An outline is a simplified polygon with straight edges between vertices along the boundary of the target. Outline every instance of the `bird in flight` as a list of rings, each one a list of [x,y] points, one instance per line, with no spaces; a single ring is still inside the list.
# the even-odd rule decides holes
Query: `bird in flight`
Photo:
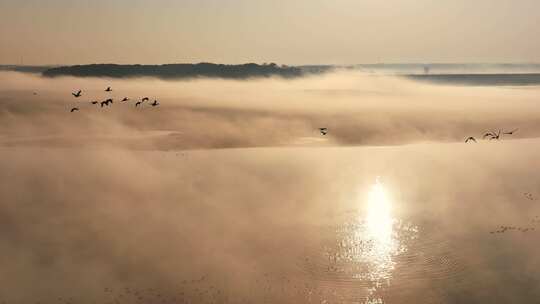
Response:
[[[483,139],[486,139],[484,138],[489,137],[490,140],[496,139],[499,140],[500,138],[500,131],[501,133],[500,129],[497,133],[493,132],[488,132],[483,135]]]
[[[514,131],[515,132],[519,130],[517,128],[513,130],[508,132],[503,132],[503,134],[508,135],[513,135]]]
[[[112,91],[111,87],[108,87],[104,90],[107,92],[111,92]]]
[[[471,136],[472,137],[468,137],[465,141],[465,143],[469,143],[467,142],[472,141],[476,143],[476,139],[475,138]]]
[[[113,101],[112,99],[108,99],[104,101],[103,101],[100,103],[102,108],[105,104],[107,106],[111,103],[112,105]]]
[[[153,106],[157,106],[160,104],[156,101],[158,100],[154,100],[154,102],[149,105]]]
[[[91,104],[95,104],[94,105],[99,103],[97,102],[99,101],[91,101]]]
[[[149,98],[148,97],[144,97],[143,99],[142,97],[142,102],[147,101],[149,101]]]
[[[483,139],[485,139],[487,137],[494,137],[495,135],[495,134],[491,132],[488,132],[483,135]]]
[[[137,107],[143,102],[139,101],[135,103],[136,108]]]
[[[326,128],[319,128],[319,130],[321,134],[321,135],[325,136],[323,135],[327,135],[328,131],[328,129]]]
[[[81,94],[82,92],[80,89],[78,92],[74,93],[72,93],[73,96],[77,98],[83,95]]]
[[[498,130],[498,133],[495,134],[493,131],[493,136],[489,139],[492,140],[494,139],[499,140],[500,138],[500,136],[501,130]]]
[[[79,108],[75,107],[71,109],[70,112],[79,111]]]
[[[125,97],[120,101],[124,102],[129,100],[129,98]]]

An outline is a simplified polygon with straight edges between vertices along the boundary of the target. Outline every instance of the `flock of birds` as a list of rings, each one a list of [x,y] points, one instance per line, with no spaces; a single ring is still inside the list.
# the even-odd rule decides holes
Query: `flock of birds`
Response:
[[[518,129],[515,129],[507,132],[499,130],[496,132],[487,132],[483,135],[482,139],[496,140],[500,140],[502,135],[513,135],[516,131],[517,133]],[[323,128],[319,128],[320,134],[324,136],[328,134],[328,128],[324,127]],[[477,142],[476,138],[472,136],[468,136],[470,137],[466,138],[465,143],[473,142]]]
[[[107,98],[106,100],[102,101],[98,101],[94,100],[89,102],[93,105],[99,105],[101,108],[112,105],[114,102],[113,98]],[[151,104],[149,101],[149,97],[144,97],[139,101],[135,102],[135,107],[138,107],[143,105],[143,103],[148,102],[150,106],[154,107],[160,105],[158,101],[154,100]],[[73,92],[72,95],[76,98],[78,98],[82,96],[82,90],[78,90],[77,92]],[[71,112],[80,111],[79,107],[74,107],[69,111]],[[109,93],[113,91],[111,87],[107,87],[104,91]],[[121,102],[125,102],[131,100],[127,97],[124,97],[121,101]]]
[[[523,232],[523,233],[535,231],[536,229],[535,227],[527,226],[529,227],[509,226],[501,225],[495,230],[488,232],[491,234],[499,234],[511,231]],[[530,193],[525,191],[524,195],[527,199],[532,201],[539,200]],[[540,216],[536,215],[530,222],[533,224],[540,224]]]
[[[500,130],[497,132],[487,132],[483,135],[482,139],[496,140],[500,140],[502,135],[512,135],[519,130],[515,129],[510,131],[505,132]],[[96,105],[100,105],[101,107],[108,106],[114,103],[112,98],[109,98],[101,102],[95,101],[91,101],[91,104]],[[144,102],[149,102],[149,97],[143,97],[141,100],[136,102],[135,107],[141,106]],[[322,127],[318,129],[322,136],[326,136],[328,133],[328,127]],[[470,135],[465,141],[465,143],[473,142],[477,142],[476,138]],[[76,98],[83,96],[82,95],[82,91],[80,90],[71,94]],[[148,104],[154,107],[159,105],[158,101],[154,99],[154,102]],[[128,97],[124,97],[121,101],[122,102],[130,101]],[[79,111],[78,107],[71,108],[71,112]],[[111,87],[107,87],[104,92],[112,92]]]
[[[534,231],[535,229],[535,227],[526,227],[508,226],[499,226],[500,229],[494,231],[490,231],[490,234],[500,233],[504,233],[507,231],[514,231],[512,230],[523,232]]]
[[[525,192],[524,195],[527,199],[532,201],[533,200],[538,200],[538,198],[534,197],[531,193],[527,192]]]
[[[483,136],[482,138],[485,140],[485,139],[494,140],[500,140],[502,135],[513,135],[516,131],[517,133],[518,129],[513,129],[515,130],[508,131],[504,131],[498,130],[498,132],[486,132]],[[476,137],[470,136],[465,140],[465,143],[474,142],[476,143],[477,142],[475,138]]]
[[[485,133],[482,137],[482,139],[495,140],[500,140],[502,135],[512,135],[519,130],[518,129],[514,129],[510,131],[503,131],[499,130],[496,132],[491,131]],[[536,227],[528,227],[506,226],[499,226],[499,229],[490,232],[490,234],[504,233],[508,231],[519,231],[523,232],[534,231]],[[100,105],[101,107],[108,106],[114,103],[112,97],[100,102],[96,101],[91,101],[91,104],[96,105]],[[149,101],[149,97],[144,97],[140,100],[135,103],[135,108],[141,105],[145,102]],[[328,133],[328,128],[324,127],[320,127],[319,131],[321,135],[326,136]],[[477,142],[476,138],[470,135],[465,141],[465,143],[473,142]],[[71,94],[76,98],[82,97],[82,91],[80,90]],[[531,193],[524,193],[525,197],[530,200],[536,200]],[[154,102],[149,104],[154,107],[159,105],[156,99]],[[540,223],[540,219],[537,215],[533,221]],[[128,97],[124,97],[121,101],[122,102],[130,101]],[[79,111],[78,107],[71,108],[71,112]],[[107,87],[104,92],[112,92],[111,87]]]

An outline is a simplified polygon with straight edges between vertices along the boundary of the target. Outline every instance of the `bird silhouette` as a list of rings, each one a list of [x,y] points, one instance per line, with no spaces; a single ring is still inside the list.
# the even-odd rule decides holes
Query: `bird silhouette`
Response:
[[[143,102],[139,101],[135,103],[136,108],[137,107]]]
[[[111,92],[112,91],[111,87],[108,87],[104,90],[107,92]]]
[[[75,107],[71,109],[70,112],[79,111],[79,108]]]
[[[99,101],[91,101],[91,104],[95,104],[94,105],[99,103],[97,102]]]
[[[108,106],[110,102],[111,105],[113,103],[113,99],[110,99],[110,98],[106,100],[107,104]]]
[[[498,130],[498,133],[495,134],[494,132],[493,135],[490,139],[491,140],[495,139],[498,140],[500,139],[500,136],[501,130]]]
[[[108,100],[103,101],[100,103],[101,107],[106,106],[108,106],[110,102],[111,104],[112,102],[112,100],[110,99],[106,99]]]
[[[532,194],[527,192],[523,194],[525,195],[525,197],[530,200],[535,200]]]
[[[325,136],[323,135],[327,135],[328,131],[328,129],[326,128],[319,128],[319,130],[321,134],[321,135]]]
[[[465,141],[465,143],[469,143],[467,142],[472,141],[476,143],[477,142],[475,138],[471,136],[472,137],[468,137]]]
[[[508,135],[514,135],[512,134],[518,130],[519,129],[514,129],[514,130],[507,132],[503,132],[503,134]]]
[[[485,139],[487,137],[494,137],[495,135],[495,134],[491,132],[488,132],[483,135],[483,139]]]
[[[142,102],[147,101],[149,101],[149,98],[148,97],[144,97],[143,99],[142,97]]]
[[[72,93],[73,96],[77,98],[83,95],[81,94],[82,92],[80,89],[78,92],[74,93]]]
[[[124,102],[129,100],[129,98],[125,97],[120,101]]]
[[[154,100],[154,102],[150,104],[150,105],[154,107],[159,105],[160,104],[156,101],[158,100]]]

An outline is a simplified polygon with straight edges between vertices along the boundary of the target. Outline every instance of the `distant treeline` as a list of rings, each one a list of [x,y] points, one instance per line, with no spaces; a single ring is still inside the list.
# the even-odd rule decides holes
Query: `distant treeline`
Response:
[[[109,77],[116,78],[139,77],[155,77],[169,79],[206,77],[217,78],[242,79],[249,78],[277,76],[287,78],[300,77],[309,72],[307,72],[298,67],[280,66],[274,63],[260,65],[252,63],[237,65],[231,65],[207,63],[200,63],[196,64],[176,64],[154,65],[131,65],[101,64],[81,65],[57,67],[45,70],[42,74],[47,77],[67,76],[88,77]]]
[[[51,66],[34,66],[14,65],[0,65],[0,71],[11,71],[27,73],[41,73],[49,69],[54,68]]]

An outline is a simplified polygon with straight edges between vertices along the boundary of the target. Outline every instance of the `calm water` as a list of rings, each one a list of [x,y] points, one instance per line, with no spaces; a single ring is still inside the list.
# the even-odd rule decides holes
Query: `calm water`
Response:
[[[533,155],[539,146],[536,141],[510,141],[497,144],[480,144],[463,149],[463,144],[443,144],[372,148],[250,149],[203,151],[126,153],[120,150],[41,150],[41,160],[31,162],[33,173],[2,187],[4,225],[12,230],[3,237],[4,256],[13,262],[1,264],[10,276],[4,276],[3,286],[10,289],[5,302],[22,302],[30,298],[49,303],[103,302],[110,303],[181,303],[186,302],[219,303],[471,303],[527,301],[538,298],[540,281],[538,253],[539,177],[535,172]],[[20,173],[33,149],[3,149],[3,156],[11,161],[2,163],[2,174]],[[40,196],[29,195],[19,186],[32,184]],[[102,167],[81,166],[84,160],[108,165]],[[90,181],[101,185],[99,190],[85,191]],[[27,281],[45,281],[44,289],[29,285]],[[495,147],[500,150],[496,156],[484,157]],[[514,159],[512,168],[502,164],[507,159]],[[9,221],[17,217],[29,219],[18,223]],[[501,226],[516,226],[499,233]],[[32,248],[31,254],[24,254],[25,248]]]

